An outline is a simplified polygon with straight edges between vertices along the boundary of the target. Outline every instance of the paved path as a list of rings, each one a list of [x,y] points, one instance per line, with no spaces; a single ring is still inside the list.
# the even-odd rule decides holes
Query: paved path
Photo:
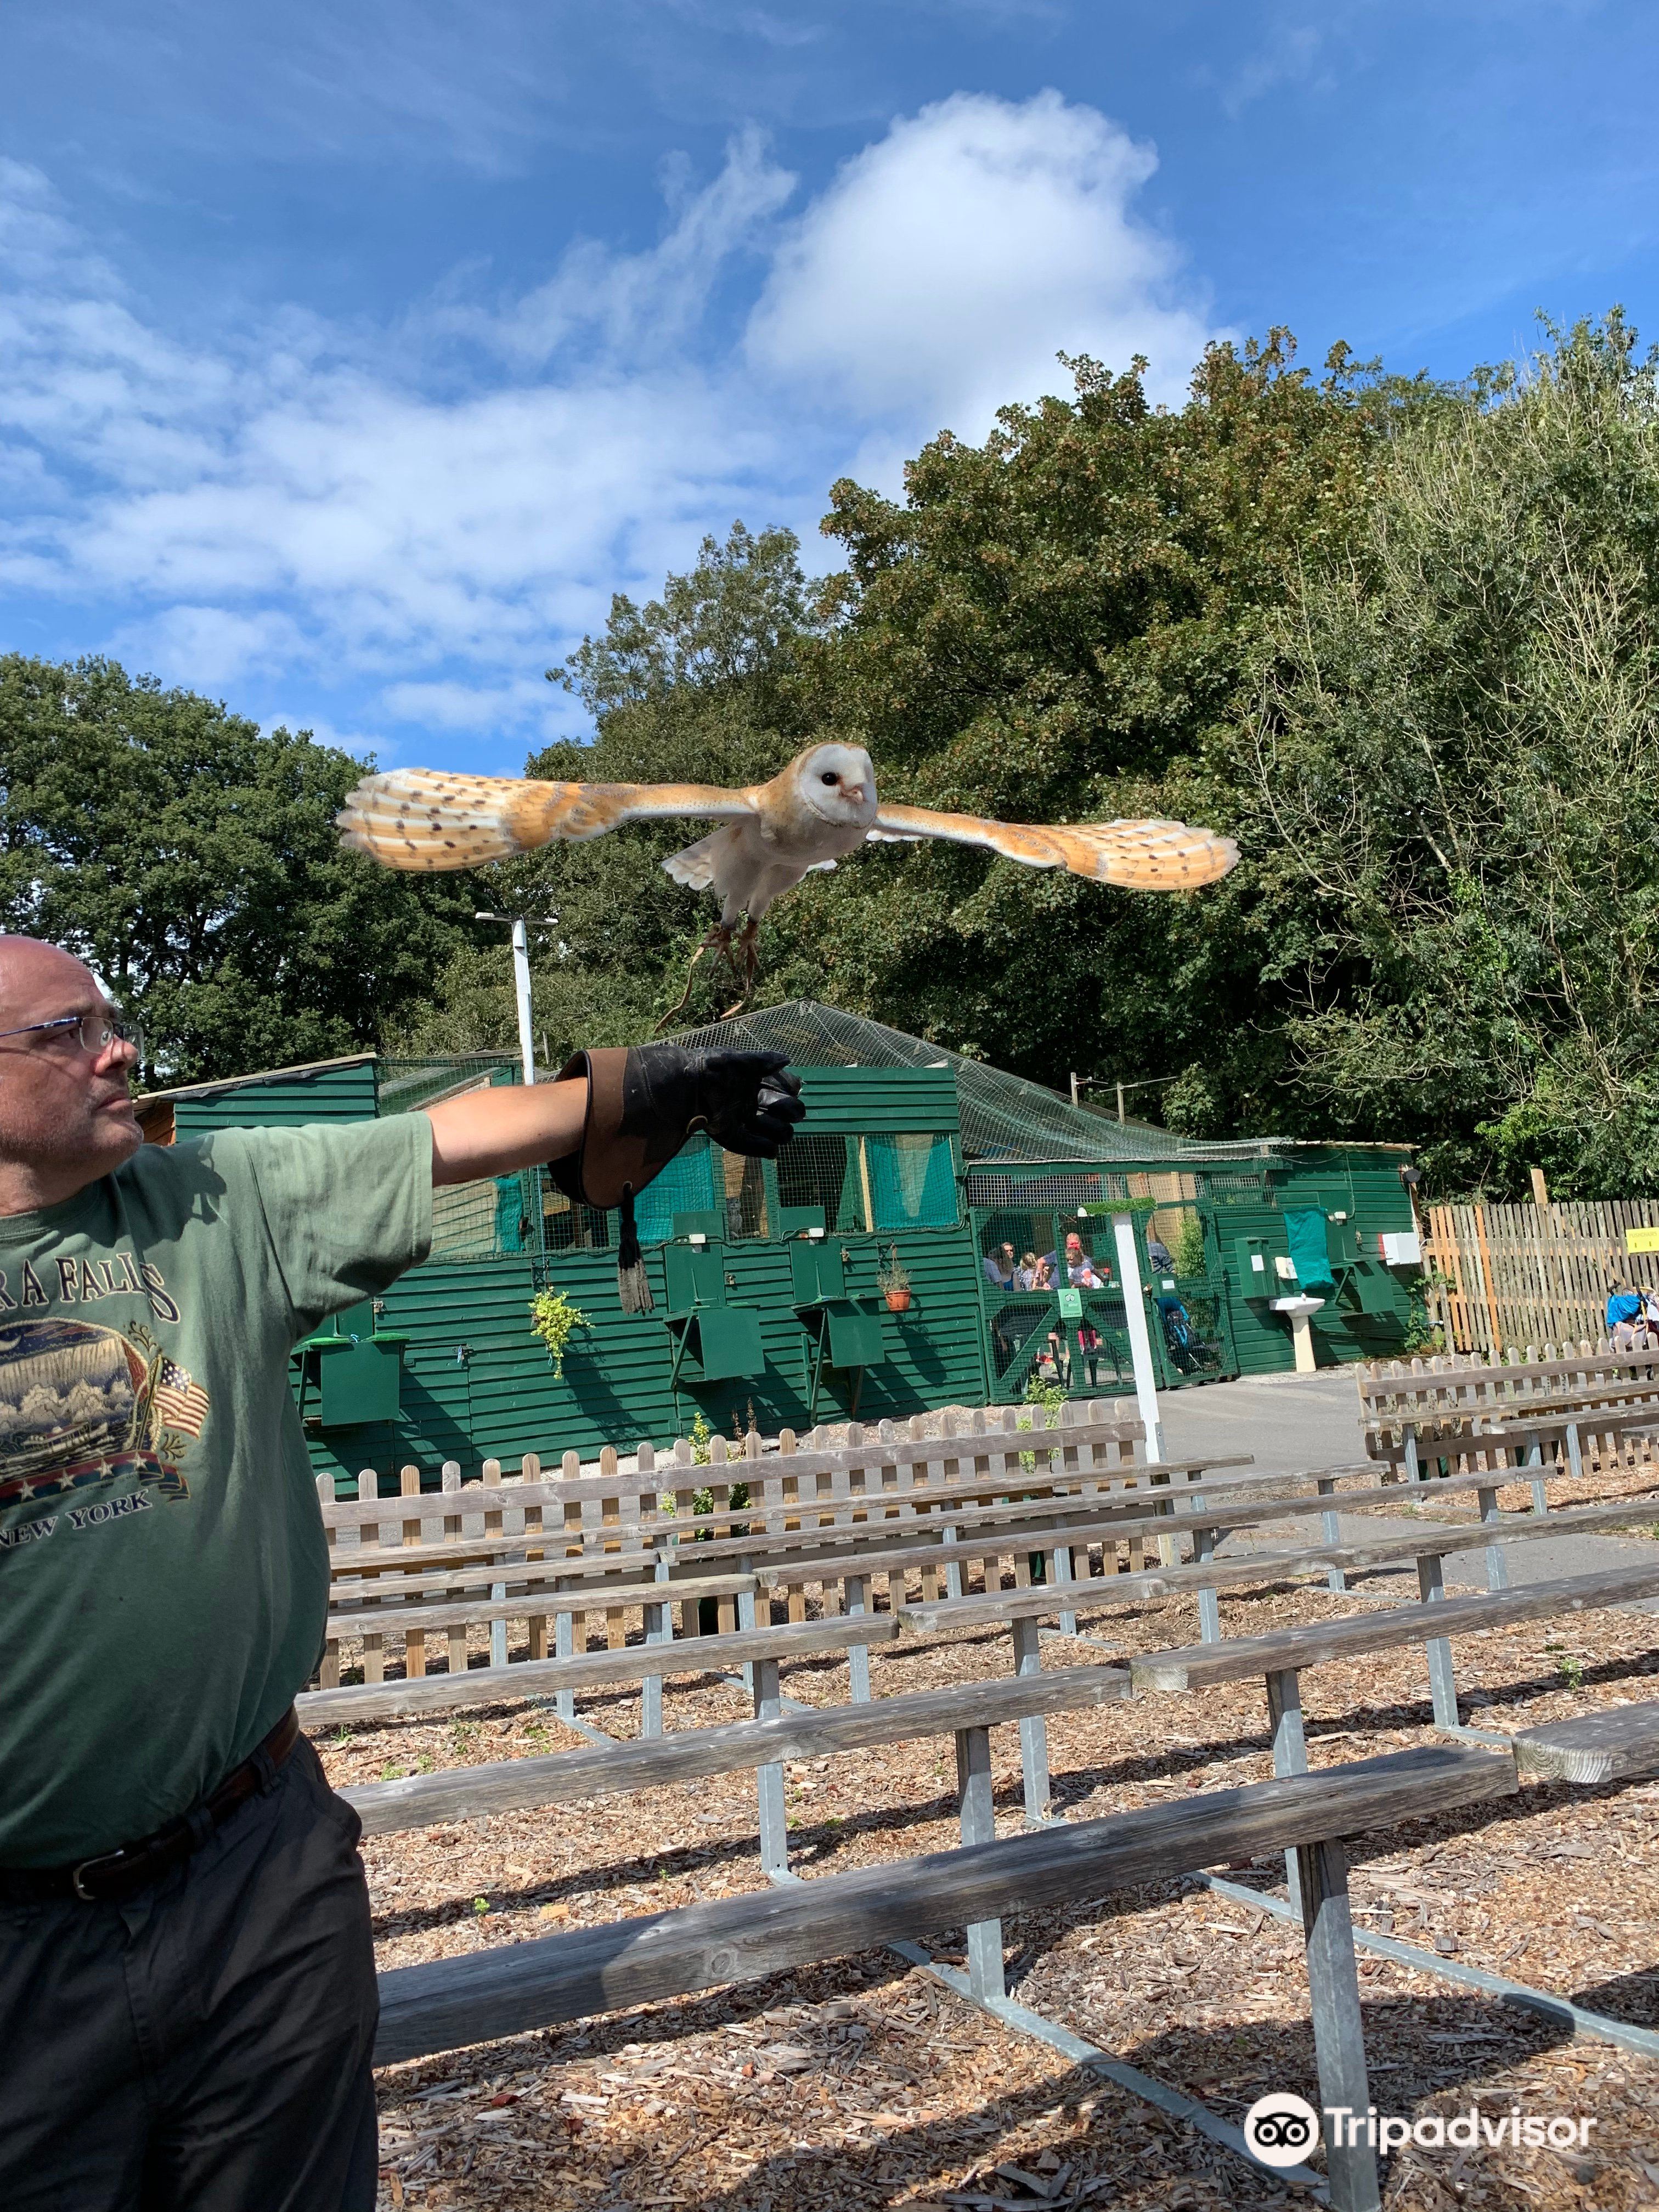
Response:
[[[1282,1373],[1167,1393],[1160,1400],[1166,1454],[1175,1459],[1195,1457],[1206,1451],[1250,1451],[1259,1467],[1283,1474],[1306,1474],[1364,1463],[1355,1371],[1345,1367],[1304,1376]],[[1638,1537],[1576,1536],[1532,1540],[1505,1547],[1510,1583],[1517,1584],[1588,1572],[1653,1556],[1653,1539]],[[1234,1553],[1252,1543],[1273,1547],[1322,1540],[1321,1521],[1312,1517],[1305,1522],[1279,1523],[1269,1530],[1239,1531],[1223,1547]],[[1422,1527],[1414,1517],[1374,1514],[1340,1516],[1340,1536],[1347,1541]],[[1472,1551],[1448,1556],[1443,1571],[1449,1589],[1486,1589],[1485,1553]],[[1364,1577],[1355,1586],[1379,1591],[1397,1586],[1402,1601],[1417,1597],[1415,1569],[1410,1565]],[[1645,1601],[1639,1609],[1659,1613],[1658,1600]],[[1659,1527],[1659,1496],[1656,1494],[1654,1522]]]

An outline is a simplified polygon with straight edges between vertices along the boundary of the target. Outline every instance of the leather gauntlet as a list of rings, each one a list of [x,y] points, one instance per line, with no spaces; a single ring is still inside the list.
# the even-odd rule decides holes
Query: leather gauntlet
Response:
[[[635,1225],[633,1200],[696,1133],[703,1131],[726,1149],[750,1156],[775,1158],[804,1115],[799,1079],[789,1073],[784,1054],[729,1049],[695,1050],[656,1044],[579,1052],[561,1070],[559,1080],[586,1079],[588,1093],[580,1146],[574,1153],[547,1164],[549,1176],[573,1200],[599,1209],[620,1208],[622,1218],[618,1255],[619,1291],[625,1311],[650,1311],[653,1304]]]

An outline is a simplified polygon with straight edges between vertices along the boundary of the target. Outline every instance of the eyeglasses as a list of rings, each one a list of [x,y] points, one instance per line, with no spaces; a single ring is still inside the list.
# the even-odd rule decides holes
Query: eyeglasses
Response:
[[[123,1018],[106,1010],[71,1015],[0,1032],[0,1038],[36,1033],[58,1036],[67,1042],[72,1033],[82,1051],[94,1057],[101,1055],[112,1043],[131,1042],[131,1032]]]

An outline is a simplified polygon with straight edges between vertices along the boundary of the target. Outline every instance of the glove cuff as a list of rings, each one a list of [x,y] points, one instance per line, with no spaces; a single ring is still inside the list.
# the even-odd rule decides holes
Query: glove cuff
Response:
[[[574,1200],[602,1211],[620,1206],[626,1191],[637,1197],[682,1148],[690,1131],[673,1135],[660,1130],[624,1134],[623,1130],[624,1075],[629,1048],[579,1051],[561,1069],[557,1080],[586,1079],[588,1095],[579,1150],[548,1164],[547,1171],[556,1185]]]

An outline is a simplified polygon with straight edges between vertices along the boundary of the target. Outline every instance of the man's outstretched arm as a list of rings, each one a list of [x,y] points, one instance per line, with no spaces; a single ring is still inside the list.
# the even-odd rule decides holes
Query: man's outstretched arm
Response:
[[[577,1055],[558,1082],[530,1086],[502,1085],[471,1091],[426,1109],[433,1127],[433,1181],[438,1186],[501,1175],[535,1164],[580,1158],[556,1178],[585,1202],[604,1207],[617,1204],[625,1183],[637,1194],[692,1133],[702,1129],[730,1151],[774,1158],[803,1115],[799,1087],[782,1054],[732,1050],[689,1051],[664,1042]]]
[[[586,1079],[528,1085],[513,1085],[482,1089],[441,1102],[426,1109],[433,1128],[433,1184],[453,1184],[489,1177],[575,1153],[581,1141],[589,1091]]]

